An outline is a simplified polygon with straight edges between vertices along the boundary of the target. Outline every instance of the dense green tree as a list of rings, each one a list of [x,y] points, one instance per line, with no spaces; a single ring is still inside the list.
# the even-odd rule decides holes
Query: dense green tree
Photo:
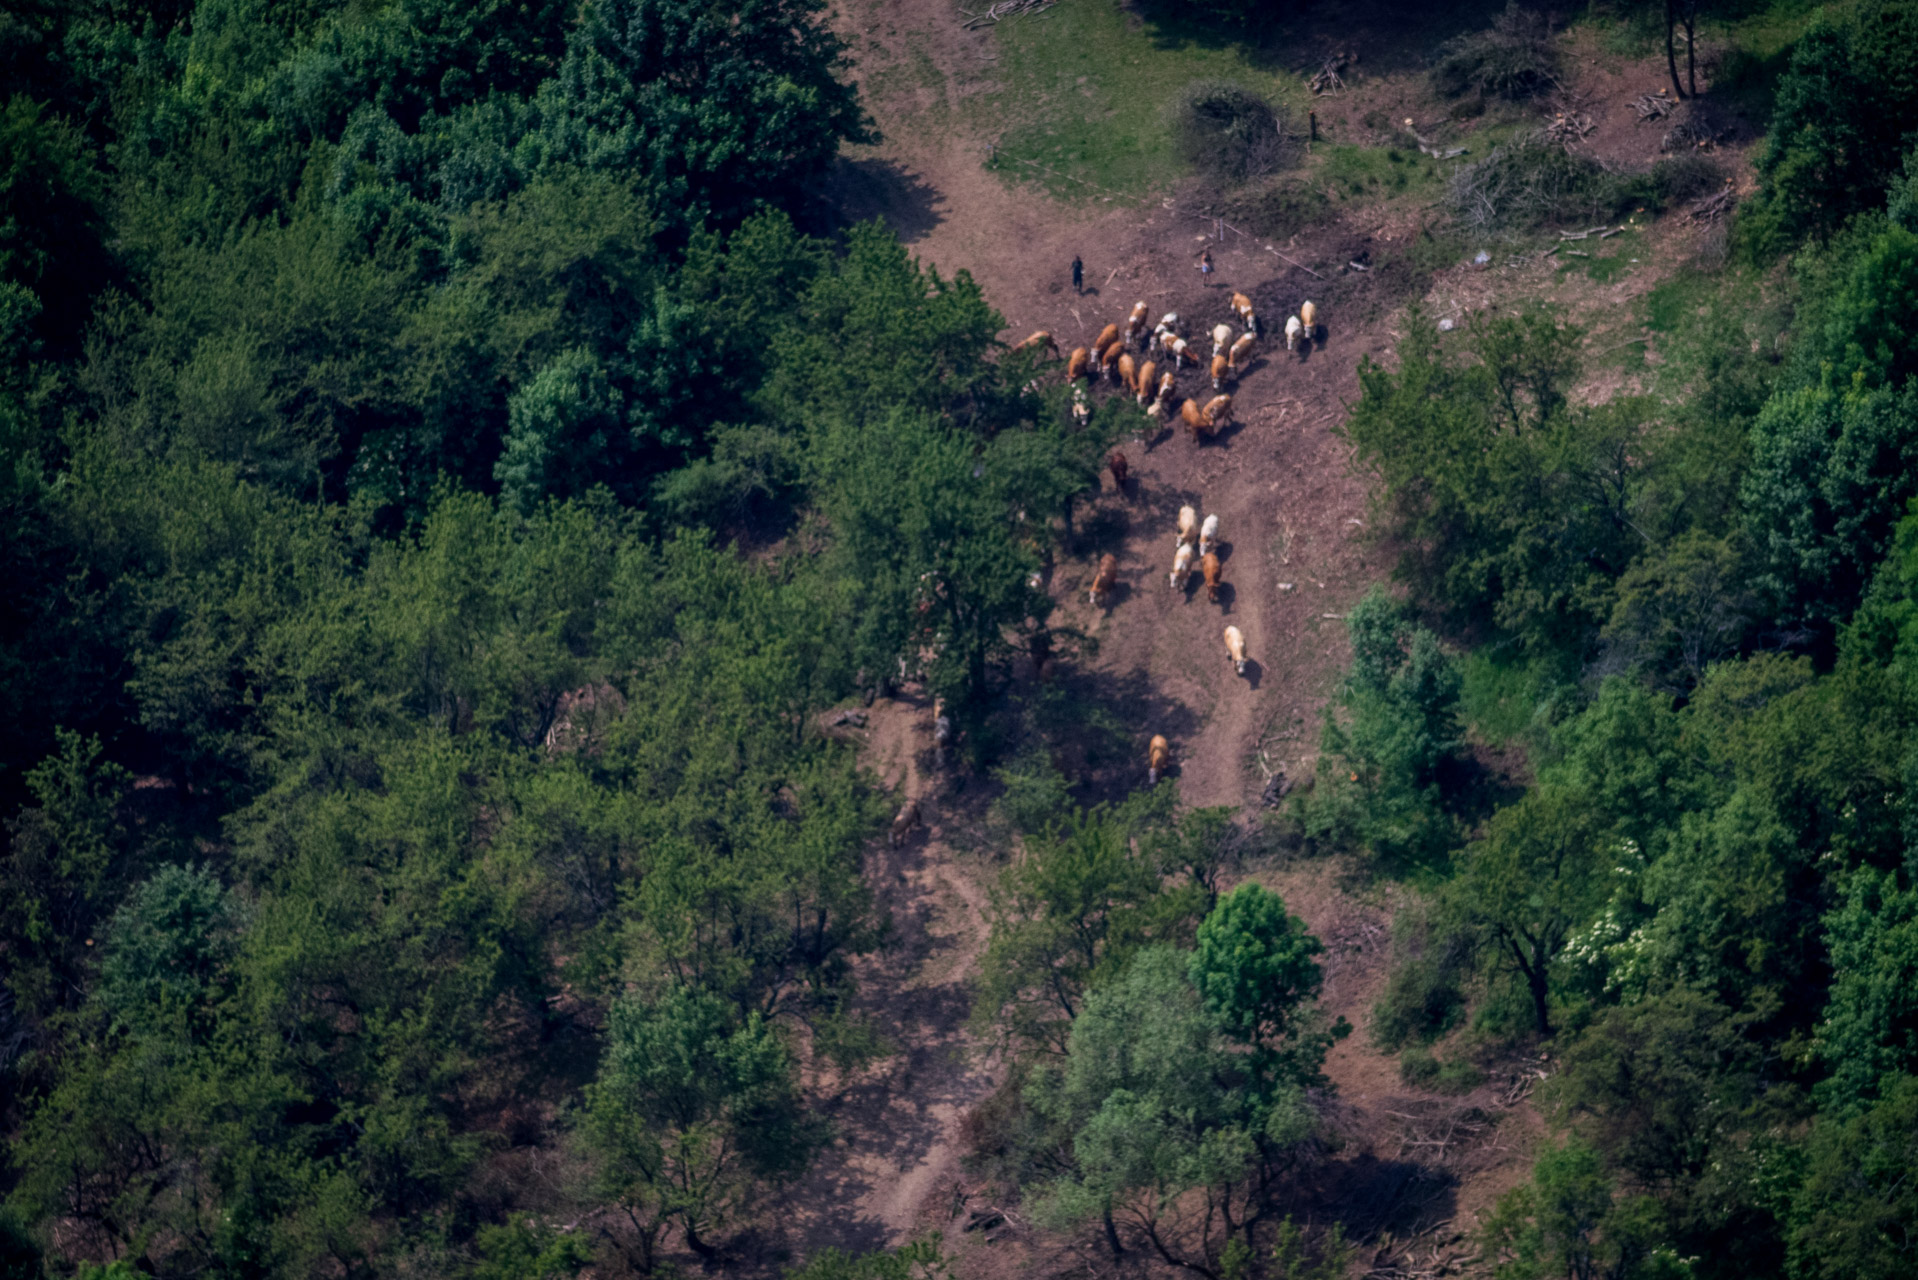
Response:
[[[1316,957],[1324,952],[1323,944],[1306,930],[1303,922],[1288,914],[1280,897],[1250,881],[1219,900],[1198,927],[1188,977],[1210,1012],[1228,1034],[1267,1053],[1300,1046],[1300,1033],[1311,1030],[1292,1021],[1317,998],[1323,975]],[[1324,1045],[1306,1043],[1305,1055],[1323,1057]]]
[[[1497,1261],[1495,1273],[1502,1280],[1682,1280],[1692,1275],[1692,1263],[1665,1242],[1655,1205],[1646,1197],[1620,1196],[1593,1148],[1574,1139],[1540,1154],[1531,1182],[1508,1192],[1485,1222],[1480,1237]]]
[[[1299,1089],[1316,1074],[1324,1050],[1290,1065],[1304,1076],[1283,1071],[1261,1078],[1252,1058],[1234,1051],[1188,978],[1191,957],[1162,945],[1140,951],[1118,978],[1091,994],[1073,1024],[1063,1063],[1036,1076],[1026,1088],[1030,1104],[1055,1126],[1069,1150],[1070,1173],[1039,1189],[1034,1203],[1041,1218],[1064,1223],[1099,1222],[1114,1253],[1124,1248],[1117,1227],[1122,1222],[1166,1263],[1216,1278],[1226,1243],[1266,1211],[1266,1191],[1292,1148],[1311,1135],[1316,1122]]]
[[[617,1205],[630,1222],[639,1266],[651,1270],[662,1232],[676,1225],[696,1253],[711,1257],[716,1249],[701,1236],[724,1227],[760,1179],[791,1177],[806,1166],[819,1135],[802,1114],[790,1055],[773,1031],[756,1013],[739,1021],[718,997],[675,988],[653,1004],[628,999],[613,1006],[605,1061],[579,1120],[579,1135],[596,1164],[596,1193]]]
[[[1318,784],[1305,805],[1306,830],[1320,839],[1363,846],[1389,868],[1415,866],[1443,858],[1459,838],[1459,825],[1443,794],[1442,775],[1461,747],[1457,713],[1460,679],[1454,660],[1442,650],[1436,634],[1413,621],[1403,605],[1376,587],[1354,606],[1346,621],[1355,656],[1322,732]]]
[[[1879,1099],[1857,1110],[1820,1116],[1807,1145],[1804,1176],[1793,1200],[1787,1273],[1803,1280],[1837,1280],[1838,1276],[1885,1280],[1907,1273],[1914,1247],[1913,1224],[1918,1221],[1918,1204],[1909,1171],[1918,1159],[1918,1076],[1887,1077]]]
[[[1855,11],[1816,19],[1793,48],[1789,69],[1778,83],[1768,145],[1759,163],[1761,190],[1749,231],[1761,251],[1772,253],[1791,248],[1807,235],[1829,235],[1854,214],[1881,207],[1887,187],[1911,145],[1911,132],[1918,96],[1918,19],[1901,0],[1876,0]],[[1877,110],[1861,113],[1850,110],[1846,103],[1873,101]]]

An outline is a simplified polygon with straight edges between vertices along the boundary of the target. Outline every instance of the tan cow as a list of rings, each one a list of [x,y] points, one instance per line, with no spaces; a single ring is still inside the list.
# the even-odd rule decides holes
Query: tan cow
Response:
[[[1228,365],[1234,373],[1242,372],[1250,364],[1256,343],[1255,335],[1249,332],[1240,337],[1233,345],[1228,354]]]
[[[1067,380],[1070,382],[1087,375],[1089,364],[1089,351],[1083,347],[1073,349],[1068,360]]]
[[[1168,741],[1163,735],[1154,735],[1150,741],[1148,751],[1148,785],[1155,785],[1170,763],[1170,749]]]
[[[1137,367],[1133,357],[1129,352],[1124,352],[1123,347],[1117,363],[1119,381],[1128,391],[1136,394],[1137,386],[1136,382],[1137,372]]]
[[[1212,329],[1213,353],[1215,357],[1221,354],[1228,348],[1232,338],[1231,326],[1221,322]]]
[[[1219,354],[1212,358],[1210,369],[1211,380],[1215,391],[1223,391],[1227,374],[1233,370],[1227,355]]]
[[[1222,394],[1214,397],[1203,409],[1203,416],[1210,432],[1215,432],[1231,424],[1232,420],[1233,398],[1228,394]]]
[[[1175,561],[1169,576],[1169,587],[1176,591],[1183,591],[1189,579],[1194,556],[1194,549],[1190,543],[1180,541],[1175,552]]]
[[[1176,379],[1173,372],[1167,371],[1160,376],[1156,405],[1162,413],[1169,413],[1174,398],[1176,394]]]
[[[1123,344],[1115,341],[1103,349],[1100,359],[1100,363],[1107,380],[1116,383],[1119,379],[1119,362],[1124,353]]]
[[[1151,399],[1157,387],[1157,365],[1148,359],[1139,369],[1135,382],[1137,403],[1143,406]]]
[[[1181,405],[1181,416],[1194,441],[1198,441],[1202,433],[1210,434],[1210,428],[1195,401],[1188,398]]]
[[[1286,346],[1288,351],[1299,351],[1301,337],[1304,333],[1304,326],[1300,317],[1296,315],[1287,319],[1285,328]]]
[[[1105,606],[1116,583],[1116,557],[1109,553],[1101,558],[1089,592],[1089,602],[1100,607]]]
[[[1222,581],[1222,565],[1216,554],[1208,552],[1200,559],[1200,570],[1206,588],[1208,603],[1218,603],[1220,586]]]
[[[1196,510],[1191,506],[1181,506],[1178,516],[1177,539],[1180,544],[1193,544],[1198,540],[1199,522]]]
[[[1216,551],[1219,541],[1220,521],[1217,514],[1208,514],[1199,529],[1198,548],[1201,555],[1211,555]]]
[[[1029,350],[1050,350],[1056,357],[1058,348],[1050,332],[1042,330],[1033,333],[1010,349],[1015,353]]]
[[[1239,318],[1242,325],[1249,330],[1255,329],[1255,316],[1251,300],[1245,295],[1235,291],[1231,297],[1230,303],[1233,310]]]
[[[903,845],[911,830],[921,824],[921,815],[916,801],[908,801],[898,812],[892,822],[889,837],[889,844],[895,849]]]
[[[1311,342],[1317,338],[1317,311],[1314,303],[1307,299],[1301,306],[1299,316],[1302,323],[1306,340]]]
[[[1235,625],[1228,625],[1224,630],[1224,638],[1230,659],[1234,664],[1236,674],[1244,676],[1247,660],[1243,635]]]

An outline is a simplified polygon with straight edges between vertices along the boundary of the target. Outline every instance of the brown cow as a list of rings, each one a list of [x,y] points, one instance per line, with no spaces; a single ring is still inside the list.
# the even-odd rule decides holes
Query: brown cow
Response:
[[[1073,350],[1068,360],[1067,380],[1070,382],[1087,375],[1089,366],[1089,353],[1086,348],[1080,347]]]
[[[1017,352],[1038,349],[1051,351],[1056,357],[1058,349],[1052,335],[1047,331],[1042,330],[1035,332],[1012,347],[1010,351]]]
[[[1137,364],[1130,353],[1121,353],[1118,364],[1120,381],[1129,393],[1136,394]]]
[[[1216,604],[1222,579],[1222,567],[1217,555],[1209,552],[1201,558],[1200,567],[1202,576],[1207,592],[1208,602]]]
[[[1254,321],[1253,307],[1250,299],[1245,295],[1235,291],[1232,295],[1230,301],[1231,308],[1239,318],[1243,326],[1249,329],[1253,327]]]
[[[1196,509],[1189,505],[1181,507],[1178,515],[1177,540],[1180,544],[1194,543],[1198,539],[1200,527]]]
[[[1101,558],[1089,592],[1089,602],[1100,607],[1105,606],[1116,583],[1116,557],[1109,553]]]
[[[1148,784],[1154,786],[1170,763],[1170,750],[1169,743],[1163,735],[1154,735],[1150,741],[1148,751]]]
[[[1215,391],[1222,391],[1226,377],[1231,368],[1227,355],[1220,354],[1213,356],[1210,367],[1211,380]]]
[[[1108,460],[1108,466],[1119,492],[1125,493],[1129,469],[1129,464],[1123,452],[1113,451]]]
[[[1035,679],[1042,682],[1046,679],[1052,648],[1052,642],[1049,629],[1041,628],[1031,634],[1028,641],[1029,652],[1033,662]]]
[[[1137,403],[1144,406],[1152,397],[1156,389],[1158,370],[1154,362],[1147,360],[1140,368],[1135,379]]]
[[[1146,325],[1148,310],[1146,302],[1142,301],[1136,303],[1125,325],[1124,336],[1128,345],[1135,341],[1143,341],[1146,335]]]
[[[1209,432],[1209,424],[1206,423],[1196,402],[1186,398],[1181,405],[1181,417],[1196,443],[1203,430]]]
[[[1119,362],[1124,355],[1124,345],[1115,341],[1105,348],[1101,356],[1100,363],[1108,381],[1118,382],[1119,378]]]
[[[1101,330],[1097,339],[1093,345],[1096,350],[1102,350],[1111,343],[1119,339],[1120,330],[1118,324],[1108,324]]]

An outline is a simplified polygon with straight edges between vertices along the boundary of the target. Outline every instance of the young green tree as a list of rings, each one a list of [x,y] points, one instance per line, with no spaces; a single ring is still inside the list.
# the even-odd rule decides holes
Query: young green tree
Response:
[[[1323,979],[1317,957],[1325,951],[1322,942],[1306,931],[1303,922],[1289,915],[1281,898],[1251,881],[1219,899],[1198,928],[1188,976],[1210,1012],[1230,1036],[1255,1048],[1265,1061],[1259,1069],[1292,1080],[1310,1079],[1329,1042],[1349,1030],[1342,1021],[1332,1033],[1320,1032],[1308,1019]]]
[[[659,1241],[669,1226],[678,1226],[690,1248],[704,1257],[716,1256],[716,1246],[704,1237],[725,1227],[759,1187],[792,1178],[808,1164],[821,1135],[801,1109],[790,1055],[770,1026],[755,1014],[741,1021],[716,997],[675,987],[654,1003],[629,998],[613,1007],[604,1062],[577,1122],[580,1139],[595,1164],[595,1194],[617,1205],[632,1226],[636,1263],[646,1271],[656,1266]]]
[[[1098,1222],[1114,1254],[1124,1251],[1118,1227],[1122,1222],[1166,1263],[1217,1280],[1227,1242],[1265,1214],[1269,1185],[1289,1154],[1314,1129],[1314,1117],[1300,1094],[1305,1078],[1280,1072],[1264,1077],[1247,1054],[1234,1052],[1187,975],[1193,963],[1187,954],[1162,946],[1139,951],[1122,975],[1090,995],[1071,1030],[1064,1062],[1035,1076],[1026,1088],[1027,1101],[1057,1129],[1071,1172],[1038,1189],[1033,1202],[1040,1219],[1066,1224]]]

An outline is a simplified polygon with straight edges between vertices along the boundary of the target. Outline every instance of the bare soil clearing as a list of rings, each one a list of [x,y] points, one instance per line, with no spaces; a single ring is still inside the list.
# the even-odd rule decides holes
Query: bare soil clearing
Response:
[[[1309,772],[1323,707],[1348,655],[1342,617],[1368,584],[1387,576],[1389,552],[1368,535],[1367,491],[1334,429],[1356,396],[1359,357],[1389,358],[1400,307],[1419,295],[1440,316],[1539,295],[1625,337],[1632,302],[1690,252],[1699,232],[1670,220],[1634,234],[1646,267],[1605,285],[1539,257],[1424,275],[1341,271],[1368,248],[1388,259],[1420,230],[1418,217],[1346,218],[1277,245],[1217,229],[1198,209],[1209,193],[1173,182],[1145,201],[1061,204],[985,170],[986,145],[958,127],[966,97],[993,92],[991,31],[963,32],[949,0],[858,0],[837,17],[860,57],[866,98],[888,137],[877,147],[851,148],[822,197],[835,217],[883,217],[921,258],[947,275],[969,271],[1008,321],[1008,341],[1044,327],[1069,351],[1145,300],[1153,318],[1176,310],[1194,335],[1230,319],[1230,292],[1249,293],[1268,331],[1259,359],[1236,387],[1236,425],[1205,445],[1171,430],[1125,446],[1132,482],[1121,494],[1106,477],[1075,551],[1052,575],[1057,622],[1085,629],[1097,650],[1057,664],[1055,679],[1136,719],[1137,776],[1074,779],[1107,787],[1143,785],[1145,742],[1156,732],[1173,740],[1179,794],[1187,805],[1239,805],[1255,816],[1269,769]],[[931,767],[929,704],[907,695],[873,705],[864,735],[868,767],[921,805],[926,825],[900,849],[877,852],[870,875],[896,923],[895,943],[860,973],[863,1002],[896,1050],[850,1080],[822,1068],[810,1082],[841,1136],[808,1178],[770,1209],[756,1232],[761,1260],[808,1256],[825,1246],[865,1250],[941,1229],[962,1277],[1104,1271],[1111,1262],[1025,1225],[1014,1211],[980,1230],[961,1229],[990,1192],[963,1171],[963,1117],[998,1086],[1003,1072],[965,1034],[969,981],[986,941],[986,886],[1005,852],[979,849],[989,787],[956,785]],[[1327,1063],[1338,1093],[1331,1115],[1346,1141],[1301,1217],[1345,1220],[1369,1264],[1468,1252],[1459,1235],[1524,1173],[1543,1125],[1526,1100],[1539,1063],[1504,1063],[1469,1097],[1439,1098],[1401,1085],[1395,1060],[1373,1049],[1366,1027],[1387,967],[1394,889],[1351,890],[1350,868],[1322,861],[1259,873],[1328,945],[1325,1006],[1357,1028]],[[1593,139],[1611,163],[1650,164],[1659,127],[1625,120],[1630,96],[1657,86],[1655,63],[1622,63],[1579,45],[1567,59],[1576,98],[1602,122]],[[1185,503],[1221,518],[1225,585],[1219,604],[1168,588],[1177,509]],[[1318,104],[1329,127],[1360,134],[1359,115],[1376,106],[1431,105],[1399,50],[1372,61],[1399,74]],[[1318,302],[1325,338],[1300,356],[1285,352],[1282,325],[1306,297]],[[1103,611],[1085,600],[1092,567],[1106,551],[1118,556],[1120,585]],[[1237,677],[1221,640],[1227,622],[1242,628],[1252,663]],[[1303,38],[1291,61],[1315,64],[1338,38],[1330,27]],[[1207,399],[1210,382],[1194,369],[1180,373],[1181,393]],[[1194,258],[1209,242],[1218,270],[1204,284]],[[1087,263],[1083,296],[1069,282],[1074,253]]]

